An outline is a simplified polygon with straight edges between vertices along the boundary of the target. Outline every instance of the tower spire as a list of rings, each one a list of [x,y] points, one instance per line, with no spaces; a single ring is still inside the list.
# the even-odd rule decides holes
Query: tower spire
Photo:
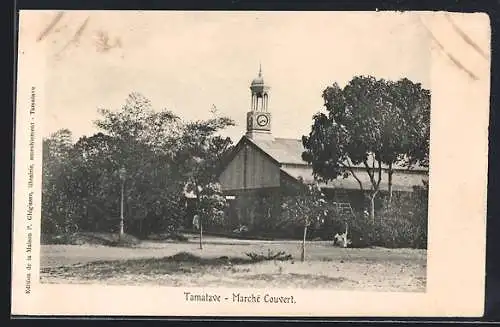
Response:
[[[247,137],[252,138],[259,138],[272,139],[271,130],[271,115],[268,108],[269,91],[270,87],[265,83],[262,74],[262,66],[259,60],[259,68],[258,77],[254,78],[250,86],[251,94],[251,108],[247,115]]]

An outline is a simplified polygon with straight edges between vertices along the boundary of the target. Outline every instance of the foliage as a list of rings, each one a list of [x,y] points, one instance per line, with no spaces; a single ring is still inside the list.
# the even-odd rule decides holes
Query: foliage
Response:
[[[231,139],[227,137],[225,138],[216,134],[221,130],[234,124],[233,120],[223,117],[219,118],[218,117],[205,121],[197,121],[186,124],[184,129],[178,140],[179,146],[175,155],[174,160],[179,168],[178,173],[182,175],[189,183],[188,187],[190,191],[196,192],[196,186],[206,185],[215,181],[217,176],[217,169],[220,161],[223,157],[233,146]]]
[[[77,225],[80,231],[94,231],[116,232],[119,227],[121,188],[123,182],[125,232],[138,236],[144,237],[151,233],[172,232],[180,228],[185,217],[184,193],[187,186],[196,181],[203,191],[203,207],[207,215],[219,212],[220,206],[213,201],[221,191],[213,184],[214,168],[219,158],[232,144],[230,139],[214,134],[226,126],[230,120],[222,117],[205,121],[184,122],[168,110],[155,111],[148,99],[137,93],[132,93],[119,111],[100,109],[101,118],[94,122],[102,131],[91,136],[83,136],[73,145],[70,131],[62,130],[44,140],[42,227],[44,233],[64,233],[70,226]],[[120,169],[125,169],[124,181],[120,176]]]
[[[305,243],[307,236],[308,227],[312,225],[318,225],[328,213],[327,208],[327,202],[318,184],[307,184],[300,180],[301,186],[300,190],[294,195],[283,197],[283,201],[281,206],[282,214],[286,217],[285,220],[289,220],[295,223],[303,226],[302,250],[301,261],[305,261]]]
[[[303,159],[312,164],[313,172],[317,180],[330,181],[341,176],[345,178],[351,176],[357,180],[362,192],[365,188],[353,169],[354,166],[361,166],[368,175],[370,181],[371,219],[375,220],[375,197],[379,194],[383,165],[387,166],[389,177],[389,193],[392,194],[392,172],[396,164],[411,166],[417,164],[428,165],[430,119],[430,92],[407,79],[403,79],[397,82],[387,81],[383,79],[378,80],[370,76],[355,76],[342,90],[336,83],[326,88],[323,93],[326,112],[319,112],[313,116],[313,124],[309,135],[303,137],[303,144],[306,150],[303,154]]]
[[[44,219],[42,219],[42,229],[53,233],[66,230],[72,223],[78,211],[78,202],[67,193],[60,189],[67,189],[71,187],[71,182],[68,177],[71,176],[71,167],[67,164],[70,160],[71,156],[70,154],[72,145],[72,134],[68,129],[63,129],[51,135],[51,137],[43,142],[42,179],[42,211]]]
[[[220,188],[220,184],[211,182],[204,186],[205,187],[200,187],[198,194],[199,194],[198,209],[203,222],[207,225],[215,226],[219,226],[223,225],[225,217],[225,210],[228,205],[227,201]]]
[[[252,261],[252,262],[269,261],[286,261],[293,260],[292,254],[288,254],[284,251],[279,251],[275,253],[269,249],[268,250],[267,254],[252,252],[248,252],[244,254],[249,257]]]
[[[120,237],[117,233],[82,232],[71,234],[57,234],[59,235],[42,234],[43,238],[43,244],[60,244],[83,245],[94,245],[117,246],[132,246],[137,245],[141,242],[139,239],[129,234],[125,234]]]
[[[301,181],[302,185],[301,190],[293,195],[283,196],[281,206],[283,218],[287,221],[290,221],[298,224],[302,226],[309,226],[321,220],[326,214],[326,206],[327,202],[318,184],[306,184]]]
[[[224,211],[228,205],[225,197],[222,192],[217,180],[218,167],[221,160],[233,146],[232,142],[230,138],[225,138],[217,134],[220,130],[235,124],[231,119],[224,117],[215,117],[206,121],[197,121],[186,124],[183,132],[180,138],[180,146],[178,151],[174,157],[174,161],[178,163],[178,168],[177,173],[184,178],[186,192],[194,194],[196,201],[196,211],[199,217],[200,245],[202,249],[202,231],[205,225],[222,225],[224,217]]]
[[[148,235],[148,239],[150,240],[161,241],[170,240],[178,242],[188,242],[189,238],[186,236],[176,231],[172,232],[159,234],[155,234],[155,233]]]
[[[409,194],[396,194],[391,205],[387,204],[380,214],[381,218],[377,223],[376,230],[379,243],[386,247],[398,247],[427,248],[428,216],[428,190],[417,190]]]
[[[376,221],[368,220],[359,215],[349,222],[352,243],[352,247],[379,246],[393,248],[399,248],[403,247],[412,248],[427,248],[427,190],[418,190],[412,193],[399,193],[395,194],[392,204],[388,206],[387,199],[383,209],[379,212],[379,217]]]
[[[133,92],[127,98],[120,111],[115,111],[101,108],[98,110],[102,118],[95,121],[95,125],[101,130],[105,131],[109,135],[121,141],[125,146],[120,149],[122,152],[122,157],[134,153],[134,149],[126,146],[131,142],[143,145],[155,151],[172,154],[176,151],[176,141],[183,129],[183,125],[179,118],[172,112],[165,109],[158,111],[154,110],[150,101],[139,93]]]

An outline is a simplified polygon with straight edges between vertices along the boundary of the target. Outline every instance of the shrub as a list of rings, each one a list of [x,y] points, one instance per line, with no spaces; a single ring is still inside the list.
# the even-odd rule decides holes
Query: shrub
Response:
[[[392,247],[401,247],[426,248],[427,244],[427,221],[428,217],[427,202],[427,191],[416,191],[412,193],[396,193],[393,197],[391,204],[384,202],[384,208],[379,214],[376,225],[376,230],[380,241],[383,241],[383,246]]]
[[[350,247],[366,247],[371,246],[376,244],[377,238],[374,224],[370,219],[360,214],[355,216],[353,219],[349,220],[348,237],[351,241]]]
[[[137,238],[129,234],[125,234],[120,237],[120,235],[118,234],[112,234],[112,238],[110,242],[107,244],[110,246],[118,246],[118,247],[122,246],[126,247],[130,246],[134,246],[139,244],[142,242]]]
[[[398,247],[413,247],[414,241],[415,230],[415,226],[408,220],[404,218],[387,217],[378,222],[374,225],[375,229],[376,241],[376,245],[393,248]]]
[[[321,233],[329,235],[330,241],[336,233],[342,234],[345,230],[345,220],[348,224],[348,239],[352,242],[350,247],[358,247],[377,246],[395,248],[409,247],[410,248],[427,248],[427,194],[424,190],[411,193],[394,194],[391,205],[385,201],[382,208],[378,213],[374,222],[368,217],[358,214],[348,219],[335,218],[327,224],[323,224],[324,231]]]
[[[170,240],[180,242],[187,242],[190,240],[186,236],[180,233],[174,231],[174,232],[165,233],[159,234],[150,234],[147,238],[147,239],[155,241],[166,241]]]
[[[266,254],[261,253],[259,254],[254,252],[246,253],[245,253],[253,262],[268,261],[276,260],[277,261],[286,261],[291,260],[293,259],[292,255],[285,253],[287,252],[281,251],[275,253],[268,249],[268,253]]]

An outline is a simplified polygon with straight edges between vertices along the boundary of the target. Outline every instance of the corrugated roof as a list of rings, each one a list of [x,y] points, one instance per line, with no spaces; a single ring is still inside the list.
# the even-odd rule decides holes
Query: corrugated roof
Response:
[[[257,140],[252,139],[248,139],[280,163],[295,164],[303,165],[308,163],[302,160],[302,152],[305,151],[301,140],[293,139],[277,138],[266,140],[257,139]]]
[[[292,177],[296,179],[302,178],[305,183],[310,183],[314,182],[314,178],[312,168],[309,166],[305,166],[301,167],[282,167],[281,170]],[[350,177],[346,178],[339,177],[334,180],[327,183],[319,183],[319,186],[326,188],[346,189],[359,190],[360,188],[358,182],[354,178]],[[393,182],[393,191],[412,191],[414,185],[409,182],[407,183],[398,180]],[[388,190],[388,184],[386,179],[382,179],[380,186],[380,190]],[[369,181],[363,180],[363,188],[368,191],[371,187],[371,183]]]
[[[305,150],[301,139],[276,138],[270,139],[254,139],[246,138],[281,164],[309,165],[302,158],[302,154]],[[428,171],[426,167],[415,166],[409,170],[422,171]],[[398,166],[392,167],[395,169],[408,170],[408,167]],[[364,168],[364,164],[354,166]],[[371,159],[367,163],[372,164]],[[383,168],[388,168],[384,164]]]

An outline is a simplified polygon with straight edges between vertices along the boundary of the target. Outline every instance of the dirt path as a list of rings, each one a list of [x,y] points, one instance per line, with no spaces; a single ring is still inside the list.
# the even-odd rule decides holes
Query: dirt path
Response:
[[[180,252],[188,252],[205,257],[229,256],[238,257],[246,257],[245,252],[267,253],[267,251],[284,251],[296,258],[300,258],[301,244],[296,241],[256,241],[228,240],[214,238],[205,242],[203,251],[199,249],[196,239],[186,243],[152,242],[143,242],[140,246],[132,248],[124,248],[93,245],[41,245],[41,267],[51,267],[84,263],[102,260],[121,260],[145,258],[159,258],[173,255]],[[373,248],[365,249],[346,249],[331,246],[328,242],[307,242],[307,258],[312,261],[349,260],[358,260],[366,262],[385,261],[406,261],[426,265],[426,250]]]
[[[425,291],[426,277],[426,250],[372,248],[370,249],[350,249],[336,248],[322,242],[310,242],[307,246],[307,262],[303,263],[296,260],[300,257],[300,242],[240,241],[223,243],[215,240],[206,243],[203,250],[198,250],[198,244],[194,241],[187,243],[144,242],[138,248],[123,248],[100,246],[43,245],[41,253],[42,282],[53,283],[88,283],[128,285],[143,285],[225,287],[251,287],[260,288],[273,287],[349,289],[392,291]],[[202,265],[191,262],[171,262],[165,258],[181,252],[188,252],[203,258],[217,258],[223,256],[231,258],[246,258],[245,252],[266,253],[268,251],[284,251],[294,257],[293,261],[277,262],[271,261],[249,264]]]

